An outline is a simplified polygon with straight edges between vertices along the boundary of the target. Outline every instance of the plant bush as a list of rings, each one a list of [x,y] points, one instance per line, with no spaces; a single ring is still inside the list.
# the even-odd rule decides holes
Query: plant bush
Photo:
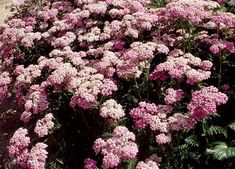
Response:
[[[0,27],[0,56],[1,60],[0,75],[0,101],[9,100],[17,100],[22,126],[13,133],[7,148],[13,165],[23,168],[35,169],[52,168],[83,168],[87,169],[106,168],[132,169],[185,168],[233,168],[235,164],[234,111],[233,104],[235,100],[234,89],[235,79],[233,75],[235,64],[234,60],[235,22],[235,14],[223,11],[224,7],[215,1],[193,0],[173,0],[163,1],[137,0],[52,0],[48,1],[14,0],[9,7],[14,13]]]

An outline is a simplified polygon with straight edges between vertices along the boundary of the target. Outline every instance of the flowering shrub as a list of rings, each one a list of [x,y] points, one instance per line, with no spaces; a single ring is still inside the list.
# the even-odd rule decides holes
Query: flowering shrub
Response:
[[[0,102],[11,98],[17,101],[23,127],[16,130],[9,142],[9,155],[16,165],[27,169],[60,168],[83,168],[87,169],[108,168],[124,168],[149,169],[168,168],[172,165],[176,165],[170,156],[172,151],[174,159],[180,150],[180,144],[187,139],[190,134],[198,131],[202,127],[204,132],[207,118],[215,114],[223,116],[222,105],[229,111],[231,106],[229,102],[233,98],[235,80],[230,76],[224,77],[234,71],[234,63],[233,58],[235,51],[234,45],[235,37],[235,14],[221,11],[221,5],[215,1],[193,0],[168,0],[157,4],[164,6],[160,8],[152,8],[155,4],[148,0],[56,0],[44,1],[14,0],[9,6],[15,13],[7,19],[0,27],[0,57],[1,61],[0,74]],[[191,162],[186,167],[179,159],[176,168],[190,168]],[[231,89],[225,87],[224,85],[231,86]],[[204,162],[204,156],[200,160]]]

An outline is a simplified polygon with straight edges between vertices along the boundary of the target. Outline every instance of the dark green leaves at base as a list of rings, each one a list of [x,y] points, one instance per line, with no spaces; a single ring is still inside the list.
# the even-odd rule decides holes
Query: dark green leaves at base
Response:
[[[211,144],[211,148],[208,148],[206,151],[207,154],[212,156],[214,158],[218,160],[223,160],[231,158],[235,158],[235,147],[228,147],[226,143],[224,142],[215,142]]]

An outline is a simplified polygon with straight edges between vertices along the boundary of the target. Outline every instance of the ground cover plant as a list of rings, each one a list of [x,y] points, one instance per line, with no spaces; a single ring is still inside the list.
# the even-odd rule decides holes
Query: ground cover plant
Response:
[[[7,148],[9,160],[4,164],[4,168],[11,168],[42,169],[47,168],[62,169],[107,169],[111,168],[124,169],[158,169],[235,168],[235,111],[234,107],[235,99],[234,91],[235,85],[235,50],[234,46],[235,38],[235,16],[232,12],[232,1],[188,0],[66,0],[52,0],[48,1],[40,0],[13,0],[8,7],[14,12],[0,27],[0,102],[4,104],[15,101],[17,105],[13,114],[19,127],[11,135]]]

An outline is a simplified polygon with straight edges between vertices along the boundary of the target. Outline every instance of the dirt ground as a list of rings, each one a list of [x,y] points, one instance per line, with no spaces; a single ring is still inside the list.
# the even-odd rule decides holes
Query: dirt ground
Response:
[[[0,24],[3,23],[5,17],[10,14],[9,10],[6,10],[5,8],[6,4],[7,4],[11,1],[9,0],[0,0]]]

